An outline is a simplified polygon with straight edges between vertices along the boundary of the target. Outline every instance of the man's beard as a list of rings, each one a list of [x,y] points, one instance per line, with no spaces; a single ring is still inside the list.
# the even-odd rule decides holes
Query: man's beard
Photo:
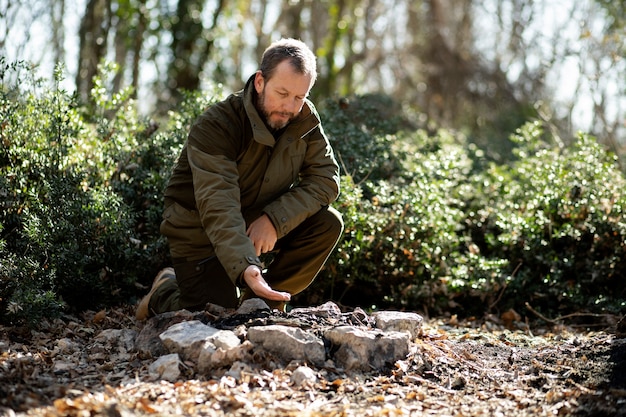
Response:
[[[265,123],[271,130],[276,131],[282,129],[288,125],[295,117],[294,113],[284,112],[270,112],[266,109],[265,102],[265,88],[258,96],[257,103],[257,109],[261,114],[264,119]],[[274,122],[270,119],[273,114],[283,115],[288,117],[286,121],[282,121],[282,120]]]

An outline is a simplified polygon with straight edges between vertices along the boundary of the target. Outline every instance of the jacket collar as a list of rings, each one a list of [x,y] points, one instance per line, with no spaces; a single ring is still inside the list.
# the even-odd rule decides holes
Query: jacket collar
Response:
[[[249,78],[243,91],[243,97],[244,107],[252,127],[254,140],[266,146],[274,147],[276,143],[274,136],[266,126],[262,118],[254,105],[254,96],[257,94],[254,87],[254,75]],[[313,109],[312,103],[308,100],[306,100],[301,112],[296,119],[289,123],[281,136],[293,136],[300,138],[304,136],[320,124],[320,120],[317,114]]]

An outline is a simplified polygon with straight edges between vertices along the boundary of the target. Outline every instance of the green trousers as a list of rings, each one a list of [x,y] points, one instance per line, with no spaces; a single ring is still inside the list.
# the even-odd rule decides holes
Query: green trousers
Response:
[[[337,243],[343,231],[343,223],[340,213],[330,207],[325,207],[278,241],[273,252],[269,254],[272,259],[263,275],[273,290],[288,292],[293,295],[301,292],[311,284]],[[243,299],[256,297],[249,289],[243,288],[240,297],[240,292],[230,279],[217,257],[213,256],[202,260],[189,262],[179,259],[173,259],[173,264],[176,274],[176,280],[170,279],[157,288],[150,299],[149,307],[152,314],[156,314],[183,309],[194,311],[202,310],[208,302],[228,308],[236,308]],[[283,308],[285,303],[265,300],[271,308]]]

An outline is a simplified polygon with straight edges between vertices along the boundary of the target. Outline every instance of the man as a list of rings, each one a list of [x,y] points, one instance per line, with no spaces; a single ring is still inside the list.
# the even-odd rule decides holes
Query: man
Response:
[[[205,111],[193,125],[165,192],[165,204],[161,232],[168,239],[173,265],[158,274],[149,293],[139,304],[135,317],[141,320],[154,314],[181,309],[202,310],[208,302],[233,309],[240,302],[238,287],[242,293],[241,299],[257,297],[264,299],[272,308],[283,309],[290,296],[304,290],[314,279],[335,246],[343,230],[341,215],[330,206],[339,194],[339,168],[332,149],[323,131],[317,111],[307,97],[316,79],[316,58],[304,43],[293,39],[283,39],[272,44],[264,52],[260,68],[248,81],[244,89]],[[272,254],[272,262],[265,267],[259,258],[264,254]]]

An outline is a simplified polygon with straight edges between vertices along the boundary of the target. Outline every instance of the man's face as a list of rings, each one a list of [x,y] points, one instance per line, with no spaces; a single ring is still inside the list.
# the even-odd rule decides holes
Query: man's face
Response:
[[[261,73],[257,72],[254,82],[256,90],[258,94],[258,109],[269,127],[274,130],[278,130],[283,128],[300,113],[304,104],[304,101],[308,94],[311,87],[311,76],[301,74],[296,72],[288,61],[283,61],[277,66],[273,75],[269,80],[265,79]]]

